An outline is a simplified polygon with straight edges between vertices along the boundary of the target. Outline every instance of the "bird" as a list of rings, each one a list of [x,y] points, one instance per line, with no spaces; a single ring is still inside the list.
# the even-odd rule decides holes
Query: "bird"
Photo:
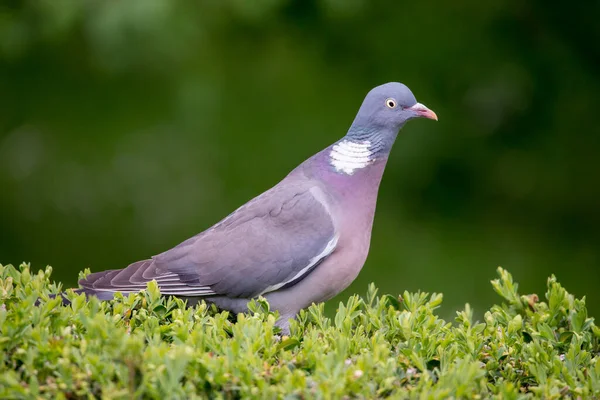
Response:
[[[77,292],[107,300],[111,300],[116,292],[127,294],[145,290],[149,281],[156,281],[161,295],[181,297],[194,304],[202,300],[234,313],[246,312],[249,301],[263,295],[272,309],[280,312],[276,324],[284,334],[289,334],[290,319],[312,304],[326,301],[347,288],[360,272],[368,255],[379,187],[390,152],[400,130],[408,120],[417,118],[438,119],[434,112],[418,101],[407,86],[398,82],[389,82],[374,88],[368,92],[346,134],[340,139],[303,162],[272,187],[240,207],[211,227],[168,250],[150,258],[133,263],[124,268],[91,273],[79,281]]]

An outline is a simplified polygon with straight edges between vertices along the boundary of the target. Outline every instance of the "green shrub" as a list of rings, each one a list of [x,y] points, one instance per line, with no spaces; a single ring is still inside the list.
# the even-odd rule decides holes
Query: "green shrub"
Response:
[[[441,294],[405,293],[401,297],[377,296],[377,290],[371,284],[365,297],[351,296],[345,304],[341,303],[333,320],[325,316],[322,303],[301,313],[291,327],[291,337],[280,337],[274,324],[277,318],[263,299],[253,302],[250,313],[234,316],[203,304],[188,309],[180,299],[160,297],[156,284],[150,284],[146,291],[104,303],[68,292],[72,305],[64,306],[59,298],[49,299],[48,294],[60,292],[61,286],[50,282],[51,268],[32,274],[27,264],[18,268],[0,265],[0,398],[251,398],[372,398],[383,397],[437,399],[454,398],[588,398],[600,395],[599,330],[587,315],[584,299],[574,299],[553,277],[549,278],[545,302],[540,302],[536,295],[520,296],[509,272],[498,268],[499,278],[491,282],[504,301],[487,311],[482,322],[475,322],[469,305],[458,313],[454,325],[433,314],[443,299]]]

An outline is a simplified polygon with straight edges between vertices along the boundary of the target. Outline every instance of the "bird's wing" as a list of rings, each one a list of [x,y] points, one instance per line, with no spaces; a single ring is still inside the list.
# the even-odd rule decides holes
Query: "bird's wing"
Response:
[[[148,260],[137,262],[122,270],[108,271],[92,274],[80,282],[83,287],[96,290],[129,292],[145,288],[147,282],[155,278],[163,294],[190,296],[225,295],[231,297],[247,298],[277,290],[294,284],[305,277],[336,248],[338,237],[325,193],[318,186],[296,185],[278,185],[242,206],[216,225],[173,248]]]

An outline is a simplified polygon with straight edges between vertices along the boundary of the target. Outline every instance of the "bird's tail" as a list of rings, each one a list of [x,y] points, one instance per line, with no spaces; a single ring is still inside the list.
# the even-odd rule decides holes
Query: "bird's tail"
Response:
[[[115,293],[118,291],[124,294],[138,291],[146,287],[146,283],[150,279],[132,283],[130,280],[136,273],[141,274],[148,266],[152,265],[151,260],[144,260],[134,263],[123,269],[117,269],[101,271],[89,274],[83,279],[79,280],[80,288],[73,290],[78,294],[84,293],[87,297],[96,297],[100,300],[109,300],[113,299]],[[61,295],[64,304],[70,304],[65,292],[51,296],[51,299]]]
[[[112,300],[114,296],[114,292],[104,291],[98,291],[92,290],[85,288],[79,288],[72,290],[77,294],[85,294],[87,298],[96,297],[100,300]],[[57,294],[50,294],[49,298],[53,299],[57,297],[61,297],[63,305],[68,305],[71,303],[66,294],[66,292],[62,292]]]

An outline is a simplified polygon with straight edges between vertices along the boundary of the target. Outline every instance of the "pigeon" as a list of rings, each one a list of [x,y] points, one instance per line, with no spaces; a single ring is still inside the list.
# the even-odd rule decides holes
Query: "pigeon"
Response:
[[[92,273],[80,281],[78,292],[104,300],[111,300],[117,291],[127,295],[145,289],[150,281],[155,280],[162,295],[182,297],[192,305],[201,300],[215,304],[218,308],[236,313],[247,311],[247,304],[252,299],[263,296],[280,316],[276,323],[284,334],[289,332],[289,320],[312,304],[326,301],[349,286],[361,271],[368,254],[379,185],[392,147],[400,130],[408,120],[420,117],[437,120],[436,113],[417,101],[408,87],[398,82],[389,82],[369,91],[346,135],[328,147],[304,161],[277,184],[240,207],[215,225],[172,248],[148,259],[132,263],[125,268]]]

